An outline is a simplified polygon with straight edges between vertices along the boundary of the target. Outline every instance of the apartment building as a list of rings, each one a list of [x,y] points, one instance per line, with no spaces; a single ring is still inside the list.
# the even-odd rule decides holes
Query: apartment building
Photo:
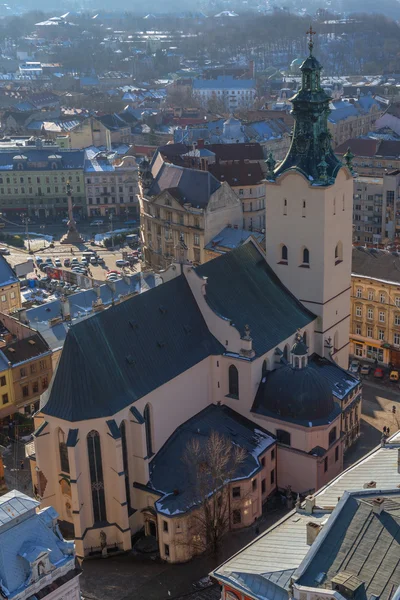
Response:
[[[39,218],[63,216],[67,213],[67,199],[66,186],[69,179],[71,183],[75,214],[86,215],[86,204],[83,173],[85,156],[83,150],[41,149],[28,149],[24,148],[18,153],[11,151],[0,151],[0,208],[3,213],[10,216],[14,213],[23,212],[30,216]]]
[[[202,80],[198,79],[193,81],[193,93],[203,106],[207,107],[210,102],[215,101],[221,104],[227,111],[232,112],[241,108],[252,108],[256,94],[256,82],[252,79],[248,80],[236,79],[231,76],[219,76],[215,79]]]
[[[352,272],[351,295],[352,306],[351,313],[350,344],[350,354],[359,359],[377,362],[384,365],[392,364],[400,367],[400,254],[383,250],[354,247],[352,257]]]
[[[7,261],[4,256],[0,255],[0,312],[11,312],[21,307],[20,283],[14,271]]]
[[[393,170],[400,169],[400,141],[395,141],[370,138],[350,138],[345,141],[335,148],[335,154],[341,159],[348,149],[355,155],[352,163],[355,171],[359,176],[383,177],[385,172]]]
[[[353,211],[354,241],[359,244],[377,244],[381,242],[382,238],[383,198],[383,178],[375,177],[363,177],[361,176],[354,179]]]
[[[330,107],[331,111],[328,117],[328,128],[332,135],[332,144],[334,148],[345,142],[350,138],[366,135],[373,130],[375,121],[383,114],[384,110],[380,103],[369,94],[365,96],[361,95],[356,99],[350,98],[351,99],[343,98],[331,102]]]
[[[138,193],[138,168],[134,156],[126,156],[116,159],[110,158],[106,152],[99,152],[85,160],[85,173],[86,193],[87,213],[89,217],[104,216],[108,214],[137,216],[139,212]]]

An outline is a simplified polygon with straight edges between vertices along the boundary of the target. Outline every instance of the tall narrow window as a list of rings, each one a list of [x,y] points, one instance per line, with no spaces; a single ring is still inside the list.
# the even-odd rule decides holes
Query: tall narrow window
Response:
[[[333,202],[333,215],[337,214],[336,213],[336,197],[334,197]]]
[[[287,215],[287,199],[285,198],[283,202],[283,215]]]
[[[338,243],[335,248],[335,266],[343,261],[343,247],[342,242],[338,242]]]
[[[230,365],[229,370],[229,395],[235,398],[238,398],[239,394],[239,379],[238,372],[237,368],[233,365]]]
[[[122,446],[123,466],[124,470],[125,486],[126,490],[126,497],[128,505],[129,510],[131,506],[130,495],[129,472],[128,453],[127,442],[126,429],[126,425],[125,421],[122,421],[120,427],[121,438]]]
[[[302,217],[305,218],[306,216],[306,202],[307,201],[303,200],[302,205]]]
[[[65,435],[63,431],[59,428],[58,433],[59,453],[60,459],[60,463],[61,471],[65,473],[70,473],[70,470],[68,454],[68,449],[65,440]]]
[[[281,248],[281,261],[287,263],[288,261],[288,250],[285,244]]]
[[[153,455],[152,431],[151,412],[151,408],[149,404],[147,404],[144,410],[143,417],[144,415],[145,425],[146,436],[147,456],[149,457]]]
[[[303,251],[303,255],[302,259],[303,261],[303,265],[309,265],[309,261],[310,257],[309,250],[306,248],[304,248]]]
[[[92,498],[93,514],[94,524],[107,521],[103,473],[101,448],[100,441],[100,436],[98,432],[93,430],[88,433],[87,439],[89,466],[91,484]]]

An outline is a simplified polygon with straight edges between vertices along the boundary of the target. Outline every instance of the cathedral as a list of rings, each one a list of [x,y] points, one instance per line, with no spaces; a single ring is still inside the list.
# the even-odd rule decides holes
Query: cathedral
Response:
[[[163,284],[85,320],[70,328],[55,375],[36,415],[35,449],[30,458],[35,491],[43,509],[51,504],[74,533],[79,558],[131,549],[132,535],[140,530],[157,540],[160,556],[171,563],[188,560],[199,551],[202,533],[196,526],[199,501],[190,489],[193,481],[208,466],[203,463],[195,474],[183,459],[188,443],[201,449],[216,432],[246,455],[223,488],[229,505],[229,530],[252,524],[262,513],[270,497],[276,493],[308,495],[342,472],[344,451],[358,438],[361,409],[361,384],[347,371],[349,343],[353,179],[350,155],[344,166],[332,152],[327,122],[330,98],[320,86],[321,66],[313,54],[310,40],[310,54],[301,66],[302,86],[292,99],[295,124],[290,151],[277,167],[272,156],[267,159],[266,192],[266,253],[252,239],[236,249],[196,268],[183,259],[160,274]]]

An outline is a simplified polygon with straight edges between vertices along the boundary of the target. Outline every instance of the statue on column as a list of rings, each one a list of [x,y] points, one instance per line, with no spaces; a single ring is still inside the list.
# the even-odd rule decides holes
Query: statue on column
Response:
[[[67,226],[68,230],[66,234],[62,237],[60,243],[65,244],[79,244],[84,243],[84,239],[80,235],[77,230],[77,226],[73,214],[73,208],[72,189],[70,179],[67,182],[67,191],[68,213],[68,219]]]

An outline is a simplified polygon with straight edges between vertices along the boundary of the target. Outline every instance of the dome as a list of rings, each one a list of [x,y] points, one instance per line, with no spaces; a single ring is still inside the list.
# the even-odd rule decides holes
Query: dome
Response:
[[[328,417],[334,409],[334,402],[331,388],[327,380],[315,369],[308,366],[298,369],[288,365],[277,369],[266,377],[261,404],[265,409],[282,417],[289,417],[300,421],[305,420],[311,421]]]
[[[322,67],[318,60],[312,55],[310,55],[303,61],[301,67],[299,68],[303,71],[305,70],[318,71],[322,69]]]

